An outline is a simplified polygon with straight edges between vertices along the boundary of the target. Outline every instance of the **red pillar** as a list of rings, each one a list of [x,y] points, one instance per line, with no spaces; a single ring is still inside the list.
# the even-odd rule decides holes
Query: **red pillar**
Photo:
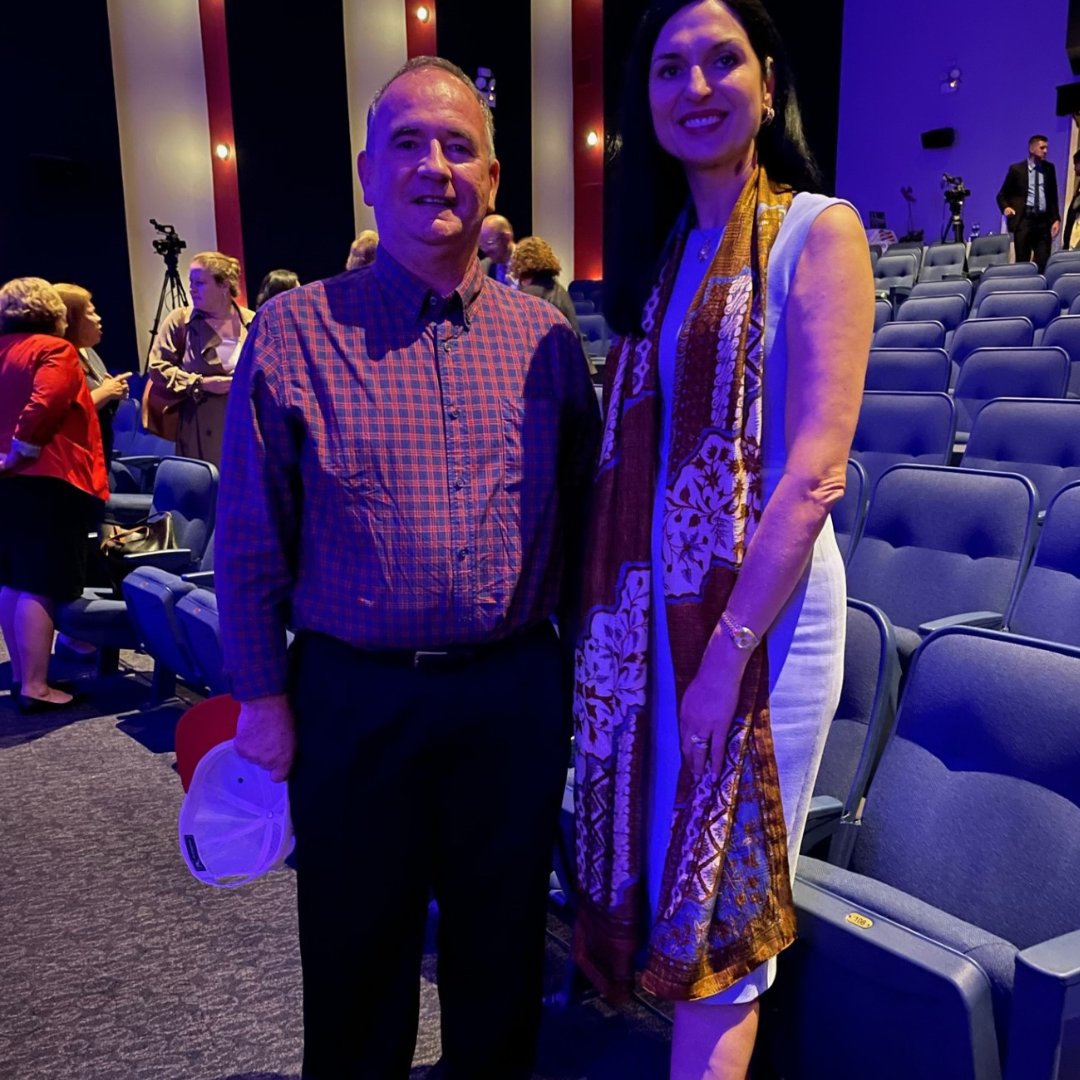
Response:
[[[408,59],[426,55],[431,56],[437,55],[436,25],[436,5],[434,0],[405,0],[407,47],[407,55]],[[421,8],[427,11],[427,19],[422,21],[419,16]]]
[[[604,149],[603,0],[572,0],[572,50],[574,93],[573,115],[575,220],[574,225],[575,242],[574,247],[575,277],[581,279],[601,279],[603,275]],[[594,147],[587,143],[588,132],[595,132],[598,141]]]
[[[207,97],[215,218],[218,249],[243,261],[243,243],[237,170],[237,156],[234,136],[224,0],[199,0],[199,10]],[[246,306],[246,286],[242,268],[239,301]],[[229,156],[223,160],[217,156],[216,149],[220,144],[229,148]]]

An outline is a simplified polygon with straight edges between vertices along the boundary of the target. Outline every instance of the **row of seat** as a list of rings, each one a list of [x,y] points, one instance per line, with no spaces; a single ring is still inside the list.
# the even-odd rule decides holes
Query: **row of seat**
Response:
[[[1034,484],[1020,473],[902,463],[886,469],[875,484],[864,511],[839,522],[838,540],[846,549],[848,594],[881,607],[893,624],[901,662],[906,663],[921,639],[943,621],[964,620],[1080,647],[1080,480],[1063,486],[1050,498],[1039,526],[1038,496]],[[849,477],[861,470],[849,465]]]
[[[934,281],[964,275],[976,278],[996,267],[1009,264],[1011,237],[1007,234],[989,234],[973,239],[969,245],[953,242],[944,242],[925,246],[920,242],[900,242],[889,245],[884,251],[879,245],[870,245],[871,259],[876,275],[878,266],[882,259],[895,259],[902,256],[908,267],[913,257],[915,281]],[[885,269],[892,269],[891,265],[887,263]],[[903,265],[898,261],[897,268]]]
[[[842,793],[844,813],[824,859],[803,850],[793,885],[800,937],[782,956],[776,986],[764,1000],[753,1075],[766,1077],[904,1080],[919,1076],[969,1080],[1064,1080],[1080,1073],[1080,920],[1080,712],[1080,650],[985,629],[949,626],[930,635],[915,654],[895,713],[896,666],[889,666],[889,625],[871,605],[850,602],[844,692],[828,737],[817,788]]]

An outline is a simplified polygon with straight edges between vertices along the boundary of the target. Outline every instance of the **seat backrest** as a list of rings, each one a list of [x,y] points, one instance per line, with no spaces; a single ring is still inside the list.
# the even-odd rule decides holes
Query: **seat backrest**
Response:
[[[838,546],[846,562],[857,542],[865,515],[869,492],[866,472],[858,461],[849,458],[847,465],[845,487],[843,496],[833,507],[830,514]]]
[[[941,322],[934,320],[911,322],[888,322],[875,332],[873,343],[874,347],[883,348],[940,348],[944,346],[946,330]]]
[[[1020,263],[1008,263],[988,266],[982,273],[980,281],[992,280],[1001,277],[1027,277],[1039,274],[1037,266],[1029,261]]]
[[[229,680],[225,672],[216,594],[211,590],[195,588],[177,603],[176,612],[180,633],[199,673],[200,681],[214,693],[228,693],[230,688]]]
[[[1009,632],[1080,647],[1080,482],[1074,482],[1061,488],[1050,502],[1041,528],[1035,553],[1007,621]]]
[[[889,301],[878,298],[875,302],[874,329],[876,331],[883,325],[891,320],[893,316],[893,310],[892,305]]]
[[[1080,271],[1080,263],[1075,270],[1061,275],[1053,283],[1052,290],[1057,294],[1062,307],[1068,309],[1072,303],[1080,294]]]
[[[961,366],[968,355],[977,348],[988,347],[1015,347],[1033,345],[1034,327],[1031,320],[1023,316],[1007,318],[969,318],[957,328],[948,350],[953,363]]]
[[[178,547],[191,549],[193,564],[200,563],[215,524],[218,481],[218,469],[211,463],[190,458],[170,457],[162,460],[155,475],[152,509],[156,514],[167,511],[172,515]]]
[[[1040,344],[1044,346],[1056,346],[1064,349],[1070,359],[1070,374],[1067,389],[1069,395],[1080,397],[1080,314],[1072,314],[1056,317],[1045,328]],[[1072,307],[1076,307],[1080,312],[1080,295],[1073,302]]]
[[[913,288],[909,295],[909,299],[916,299],[928,297],[947,296],[957,295],[963,297],[970,306],[973,294],[973,286],[971,280],[964,278],[955,278],[936,281],[926,281],[921,279]]]
[[[875,289],[881,289],[895,287],[909,287],[914,285],[918,271],[919,261],[918,255],[912,251],[905,251],[897,254],[887,253],[879,258],[873,269]]]
[[[1001,292],[1022,292],[1041,291],[1046,289],[1046,279],[1040,274],[1033,275],[1017,275],[984,277],[975,292],[972,307],[974,311],[978,311],[980,305],[987,296]]]
[[[897,313],[897,321],[907,322],[916,321],[939,321],[947,331],[954,330],[966,318],[968,311],[968,303],[961,295],[909,298],[901,305]]]
[[[155,661],[186,680],[198,683],[198,670],[185,644],[177,623],[175,609],[179,599],[193,590],[194,586],[174,574],[155,567],[139,567],[124,578],[121,586],[128,613],[140,641]]]
[[[886,470],[899,463],[946,464],[951,453],[955,428],[955,410],[953,400],[945,393],[899,393],[865,392],[850,453],[866,470],[872,499],[876,482]]]
[[[995,398],[1005,397],[1028,398],[1058,398],[1064,396],[1069,374],[1068,356],[1061,348],[1033,346],[1020,349],[977,349],[966,358],[957,378],[954,394],[957,411],[957,430],[969,433],[977,416],[986,403]]]
[[[1011,242],[1011,236],[1003,232],[1002,234],[990,234],[974,238],[970,244],[968,254],[968,265],[969,271],[976,270],[1007,263],[1009,257]]]
[[[987,296],[980,303],[976,297],[978,318],[1010,317],[1022,315],[1030,319],[1036,330],[1043,328],[1054,318],[1060,314],[1060,302],[1056,294],[1049,289],[1037,291],[995,292]]]
[[[948,388],[950,376],[950,361],[944,349],[883,349],[874,347],[870,351],[864,390],[896,392],[944,391]]]
[[[592,300],[573,300],[575,310],[575,314],[579,316],[584,315],[595,314],[596,310],[595,305]]]
[[[1064,275],[1080,272],[1080,252],[1068,251],[1057,253],[1057,258],[1053,257],[1048,261],[1045,273],[1048,288],[1054,288],[1058,280]]]
[[[965,266],[966,251],[964,243],[940,243],[930,245],[924,252],[919,273],[919,281],[937,281],[948,275],[958,276],[962,274]]]
[[[899,663],[891,625],[879,608],[850,598],[847,603],[847,617],[843,680],[839,702],[830,727],[814,790],[814,795],[829,795],[843,802],[845,814],[856,814],[895,718],[899,678]]]
[[[1080,480],[1080,399],[1037,400],[1002,397],[990,401],[980,410],[972,428],[962,462],[965,467],[1019,473],[1031,479],[1039,494],[1040,508],[1046,506],[1062,486]]]
[[[848,594],[882,608],[895,626],[913,629],[930,620],[969,611],[1008,611],[1021,570],[1029,555],[1037,495],[1030,481],[1019,475],[984,472],[945,466],[899,465],[885,472],[874,487],[863,533],[848,566]]]
[[[890,885],[1023,948],[1080,927],[1080,844],[1080,709],[1080,651],[967,627],[947,629],[928,638],[915,655],[896,723],[873,780],[852,855],[851,869]]]

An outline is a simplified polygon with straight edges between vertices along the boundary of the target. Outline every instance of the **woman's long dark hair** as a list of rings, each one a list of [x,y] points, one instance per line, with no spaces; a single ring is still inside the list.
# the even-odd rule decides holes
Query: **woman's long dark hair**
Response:
[[[260,307],[268,300],[279,293],[300,286],[299,278],[295,272],[285,269],[278,269],[270,271],[264,278],[257,295],[255,305],[256,309]]]
[[[662,28],[675,13],[698,0],[660,0],[649,7],[642,19],[627,64],[615,163],[614,227],[608,243],[605,276],[605,316],[618,334],[640,334],[642,310],[655,281],[660,253],[678,215],[689,199],[689,190],[682,164],[660,147],[654,132],[648,94],[651,55]],[[763,70],[767,56],[773,60],[775,120],[760,130],[757,141],[758,158],[772,180],[800,191],[820,191],[821,177],[804,135],[789,60],[774,22],[759,0],[722,0],[741,23]]]

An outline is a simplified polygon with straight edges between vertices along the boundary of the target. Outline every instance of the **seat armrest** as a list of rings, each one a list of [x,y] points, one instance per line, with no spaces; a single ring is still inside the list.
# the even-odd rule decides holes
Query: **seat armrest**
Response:
[[[955,626],[967,626],[994,629],[1002,629],[1004,614],[990,611],[972,611],[944,617],[921,624],[918,628],[918,633],[924,638],[939,630]]]
[[[152,566],[173,573],[178,573],[190,566],[193,560],[193,554],[191,549],[170,549],[161,551],[129,554],[124,556],[124,564],[133,570],[141,566]]]
[[[198,587],[212,589],[214,586],[214,579],[215,575],[213,570],[207,571],[197,571],[181,575],[182,579],[195,585]]]
[[[837,798],[827,795],[814,795],[811,801],[804,832],[801,850],[807,852],[811,851],[819,844],[830,838],[839,825],[843,811],[843,803]]]
[[[1007,1080],[1031,1077],[1041,1080],[1060,1080],[1077,1075],[1080,1066],[1080,931],[1073,931],[1023,950],[1017,955],[1010,1027],[1008,1056],[1005,1073]]]
[[[131,468],[143,468],[160,463],[162,459],[160,455],[127,455],[129,456],[114,457],[113,461]]]

